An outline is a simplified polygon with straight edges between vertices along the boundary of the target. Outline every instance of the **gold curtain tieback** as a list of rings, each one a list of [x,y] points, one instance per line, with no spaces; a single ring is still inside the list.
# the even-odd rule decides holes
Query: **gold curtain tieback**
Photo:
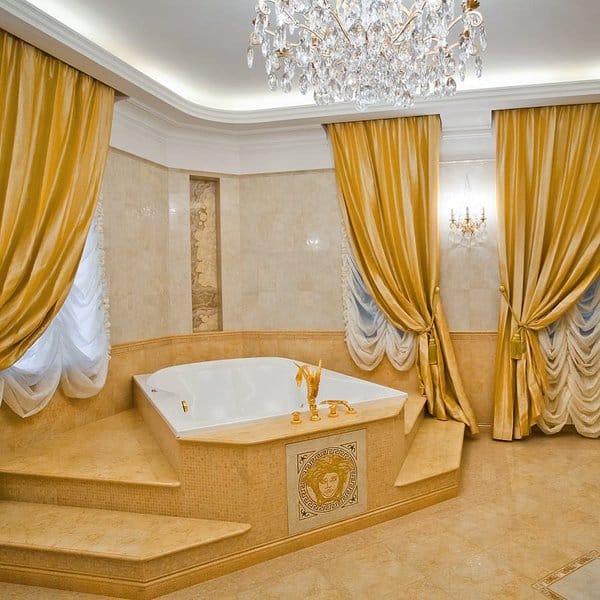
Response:
[[[428,334],[428,361],[430,365],[438,365],[438,345],[436,340],[432,333],[434,326],[434,317],[432,313],[432,317],[426,329],[419,333]],[[435,293],[439,292],[439,288],[435,287]]]
[[[519,327],[511,337],[511,342],[510,346],[511,350],[511,359],[516,360],[521,360],[526,352],[526,345],[525,340],[523,334],[523,328]]]
[[[434,337],[430,337],[428,344],[428,360],[430,365],[438,365],[438,348],[437,343]]]
[[[517,316],[508,298],[505,286],[501,285],[499,290],[505,301],[512,315],[513,320],[517,323],[517,328],[514,332],[511,338],[510,347],[511,359],[516,360],[522,360],[526,352],[526,343],[524,335],[524,331],[527,327],[520,320]]]

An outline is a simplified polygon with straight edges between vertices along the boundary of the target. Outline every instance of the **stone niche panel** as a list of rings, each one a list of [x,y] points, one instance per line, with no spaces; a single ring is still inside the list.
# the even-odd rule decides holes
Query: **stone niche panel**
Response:
[[[222,308],[219,269],[218,208],[218,182],[214,180],[196,179],[190,179],[191,267],[192,311],[193,332],[217,331],[222,328]]]

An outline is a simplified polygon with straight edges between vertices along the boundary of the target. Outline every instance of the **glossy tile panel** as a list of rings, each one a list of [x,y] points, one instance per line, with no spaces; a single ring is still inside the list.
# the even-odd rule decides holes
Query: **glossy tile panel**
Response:
[[[237,182],[227,179],[225,191],[222,195],[223,209],[221,227],[223,250],[223,289],[224,325],[226,329],[342,329],[341,231],[342,225],[334,170],[243,176]],[[499,295],[496,219],[495,212],[495,163],[487,161],[461,163],[445,163],[440,166],[440,196],[439,205],[441,262],[440,285],[451,331],[495,331],[497,326]],[[475,248],[456,247],[448,242],[448,221],[451,208],[462,212],[466,203],[478,214],[483,206],[487,213],[487,241]],[[472,190],[470,194],[465,192],[466,175]]]
[[[497,331],[499,300],[499,282],[497,244],[497,223],[495,201],[495,163],[489,160],[441,164],[440,172],[439,221],[441,262],[440,287],[450,331]],[[455,214],[464,213],[467,205],[474,216],[479,216],[483,207],[487,216],[487,239],[480,245],[468,248],[453,244],[448,240],[450,211],[454,209]]]
[[[165,333],[169,326],[169,257],[168,169],[118,151],[110,150],[102,187],[104,211],[105,261],[110,303],[111,343],[154,337]]]
[[[168,176],[168,264],[167,268],[169,305],[169,325],[167,333],[174,335],[192,332],[192,300],[190,288],[191,274],[191,266],[189,258],[191,254],[191,241],[189,236],[184,235],[185,230],[189,230],[190,216],[190,178],[188,173],[169,169]]]
[[[336,194],[336,184],[333,171],[313,171],[309,172],[245,176],[239,179],[239,215],[240,231],[239,266],[241,285],[241,318],[237,328],[269,330],[288,329],[339,329],[343,328],[341,288],[341,217]]]

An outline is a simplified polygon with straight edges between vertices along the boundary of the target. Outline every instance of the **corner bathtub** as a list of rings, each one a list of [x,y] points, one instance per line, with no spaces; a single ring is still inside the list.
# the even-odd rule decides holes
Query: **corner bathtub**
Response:
[[[162,369],[139,381],[147,396],[178,438],[199,430],[261,420],[284,415],[291,415],[292,411],[307,411],[305,381],[299,389],[295,381],[297,369],[294,363],[304,364],[300,361],[274,357],[227,359],[174,366]],[[406,394],[397,390],[325,369],[322,369],[318,400],[334,399],[348,400],[352,405],[389,398],[405,398]],[[327,407],[320,406],[322,418],[326,418]],[[189,408],[185,413],[182,407],[182,401],[186,402]]]

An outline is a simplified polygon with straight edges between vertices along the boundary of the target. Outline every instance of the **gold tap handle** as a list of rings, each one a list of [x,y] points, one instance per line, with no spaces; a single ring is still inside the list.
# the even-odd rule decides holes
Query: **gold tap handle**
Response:
[[[327,404],[331,407],[332,406],[337,406],[342,405],[345,407],[348,414],[356,414],[356,409],[352,407],[348,401],[344,400],[324,400],[319,403],[322,404]]]

